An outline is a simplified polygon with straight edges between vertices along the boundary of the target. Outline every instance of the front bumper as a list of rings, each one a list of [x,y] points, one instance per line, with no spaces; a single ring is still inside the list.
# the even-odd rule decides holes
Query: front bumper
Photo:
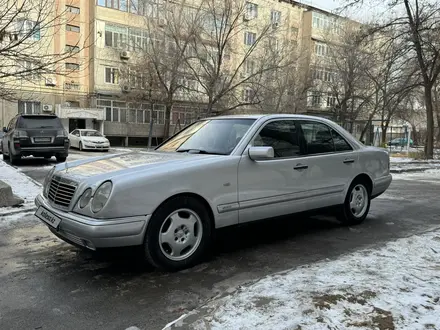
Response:
[[[88,143],[84,143],[83,145],[83,149],[92,150],[107,150],[111,147],[110,146],[109,144],[98,144]]]
[[[52,227],[42,220],[54,234],[65,241],[71,244],[78,245],[93,250],[100,248],[135,246],[143,244],[145,233],[150,215],[121,218],[117,218],[106,220],[96,219],[80,215],[75,213],[62,211],[52,207],[44,196],[41,194],[36,197],[35,202],[37,207],[43,207],[61,219],[61,221],[57,229]]]

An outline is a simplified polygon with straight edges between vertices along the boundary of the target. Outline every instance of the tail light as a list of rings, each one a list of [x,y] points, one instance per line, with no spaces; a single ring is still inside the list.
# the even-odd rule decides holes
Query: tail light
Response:
[[[13,133],[13,137],[15,138],[19,138],[28,137],[28,135],[26,131],[17,130]]]

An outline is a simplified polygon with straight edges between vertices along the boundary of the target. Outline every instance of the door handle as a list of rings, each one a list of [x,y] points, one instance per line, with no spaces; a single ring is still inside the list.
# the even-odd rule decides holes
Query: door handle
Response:
[[[353,159],[346,159],[342,162],[345,164],[353,163],[356,161]]]
[[[308,165],[301,164],[297,164],[293,169],[296,170],[300,170],[309,168],[308,167]]]

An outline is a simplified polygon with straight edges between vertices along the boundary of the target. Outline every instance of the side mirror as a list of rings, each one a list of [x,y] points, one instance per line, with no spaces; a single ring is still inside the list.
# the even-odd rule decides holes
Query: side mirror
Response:
[[[249,158],[255,161],[260,160],[266,160],[273,159],[274,157],[274,149],[271,147],[250,147],[248,151]]]
[[[2,127],[4,128],[2,129],[4,133],[7,133],[7,128],[6,127]]]

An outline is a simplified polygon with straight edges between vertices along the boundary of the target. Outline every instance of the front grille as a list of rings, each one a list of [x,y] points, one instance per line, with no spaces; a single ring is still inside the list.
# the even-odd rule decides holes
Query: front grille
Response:
[[[69,182],[63,182],[62,178],[54,176],[50,183],[48,195],[49,200],[55,204],[67,208],[69,206],[77,188],[75,183]]]

